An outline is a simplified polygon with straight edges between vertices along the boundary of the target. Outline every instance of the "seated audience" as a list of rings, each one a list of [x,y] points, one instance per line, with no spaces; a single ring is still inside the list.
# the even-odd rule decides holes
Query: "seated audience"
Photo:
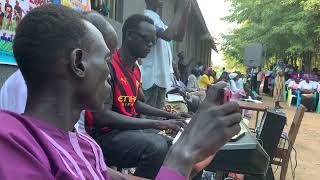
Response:
[[[297,78],[295,79],[289,82],[291,83],[288,84],[288,88],[293,90],[291,91],[294,93],[299,87],[300,79]]]
[[[191,73],[188,78],[187,88],[187,92],[188,90],[189,94],[194,95],[199,97],[201,102],[205,99],[206,95],[206,92],[200,89],[198,81],[196,76],[197,72],[197,70],[192,68]]]
[[[227,82],[229,82],[229,77],[228,72],[224,71],[223,71],[219,79],[218,78],[218,82],[222,81]]]
[[[26,83],[28,91],[28,96],[25,113],[21,115],[7,111],[0,111],[0,120],[5,121],[0,128],[0,150],[2,157],[0,161],[1,172],[0,176],[9,179],[23,179],[30,177],[35,180],[52,179],[133,179],[110,169],[105,165],[100,148],[88,135],[72,131],[80,113],[84,109],[88,109],[94,112],[103,109],[105,99],[109,98],[110,88],[108,81],[108,73],[107,62],[111,61],[111,54],[104,41],[101,32],[76,11],[62,6],[50,4],[35,8],[24,17],[16,31],[13,49],[14,55]],[[236,103],[232,102],[221,105],[214,104],[219,99],[218,92],[225,87],[226,83],[219,83],[208,89],[209,95],[197,114],[185,129],[177,143],[171,147],[156,178],[160,180],[173,179],[181,180],[190,179],[194,173],[198,172],[210,163],[213,154],[217,152],[228,140],[240,131],[239,123],[242,116],[236,111],[239,107]]]
[[[232,93],[232,99],[235,100],[240,100],[241,97],[245,97],[246,95],[245,91],[243,90],[245,89],[239,89],[236,84],[239,79],[239,75],[236,73],[232,73],[229,75],[230,81],[229,80],[230,88],[230,89]]]
[[[244,75],[239,72],[238,73],[239,78],[237,82],[236,80],[236,87],[239,89],[244,89],[245,81],[246,83],[244,76]]]
[[[212,69],[208,67],[204,72],[204,73],[201,77],[199,81],[199,85],[200,89],[205,90],[207,90],[208,86],[214,83],[214,79]]]
[[[313,92],[314,88],[313,85],[308,76],[305,76],[303,81],[300,82],[298,88],[300,90],[301,94],[301,104],[303,104],[308,110],[309,111],[314,111],[314,99]]]

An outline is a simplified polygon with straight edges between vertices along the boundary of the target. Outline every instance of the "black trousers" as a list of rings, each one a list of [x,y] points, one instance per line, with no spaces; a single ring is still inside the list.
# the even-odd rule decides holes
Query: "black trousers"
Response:
[[[156,134],[153,132],[145,132],[141,130],[123,131],[114,130],[101,136],[95,138],[95,139],[102,149],[107,165],[112,166],[116,166],[120,168],[128,168],[137,167],[134,175],[136,176],[150,179],[154,179],[158,172],[168,151],[168,145],[166,139],[160,135]]]
[[[270,93],[270,90],[268,86],[268,79],[271,77],[266,77],[264,81],[263,93],[268,94]]]

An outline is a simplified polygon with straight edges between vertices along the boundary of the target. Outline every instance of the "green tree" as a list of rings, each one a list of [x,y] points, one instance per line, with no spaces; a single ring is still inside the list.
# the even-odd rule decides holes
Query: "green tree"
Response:
[[[320,50],[319,46],[320,40],[320,0],[229,0],[231,3],[232,8],[231,15],[224,18],[230,22],[235,22],[239,24],[239,27],[233,30],[231,34],[223,36],[223,50],[226,56],[232,59],[236,59],[240,62],[243,62],[243,54],[245,45],[252,43],[263,43],[267,48],[267,60],[272,59],[283,59],[293,64],[299,59],[303,61],[307,70],[311,70],[311,59],[318,57]]]

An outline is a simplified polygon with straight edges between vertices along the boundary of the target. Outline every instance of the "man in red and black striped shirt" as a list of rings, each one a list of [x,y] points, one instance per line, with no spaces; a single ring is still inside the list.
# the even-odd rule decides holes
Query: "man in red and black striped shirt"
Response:
[[[108,108],[103,112],[86,113],[86,120],[90,128],[91,134],[102,148],[109,165],[114,165],[121,168],[138,167],[134,175],[138,176],[153,179],[159,170],[168,150],[167,142],[164,137],[153,132],[145,132],[144,129],[152,129],[163,130],[167,129],[180,130],[186,126],[185,122],[182,119],[188,115],[184,114],[174,114],[158,109],[152,107],[138,100],[140,95],[141,79],[140,70],[136,64],[137,58],[145,58],[156,41],[156,32],[152,20],[145,16],[141,15],[133,15],[126,20],[123,27],[123,38],[122,47],[118,50],[114,51],[112,60],[109,64],[110,74],[111,74],[110,83],[112,87],[112,111]],[[137,114],[143,114],[151,116],[163,117],[170,120],[158,120],[142,119],[135,118]]]

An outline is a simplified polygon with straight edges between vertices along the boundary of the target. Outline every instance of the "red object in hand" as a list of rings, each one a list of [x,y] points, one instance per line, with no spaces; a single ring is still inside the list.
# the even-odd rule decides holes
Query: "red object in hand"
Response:
[[[220,94],[219,98],[220,97],[219,101],[219,105],[220,105],[224,104],[230,101],[232,94],[232,93],[229,88],[225,88],[221,90]]]

